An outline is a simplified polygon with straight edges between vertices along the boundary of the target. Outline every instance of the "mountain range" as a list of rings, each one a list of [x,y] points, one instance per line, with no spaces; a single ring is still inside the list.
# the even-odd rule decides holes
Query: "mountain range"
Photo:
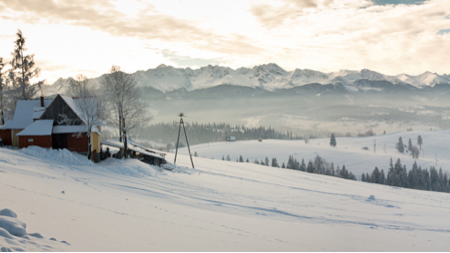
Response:
[[[270,91],[285,89],[312,84],[325,86],[329,87],[331,85],[337,88],[345,88],[348,92],[369,91],[367,90],[380,91],[395,87],[400,87],[410,89],[426,89],[436,87],[450,87],[450,75],[439,75],[428,71],[422,74],[415,76],[404,74],[393,76],[385,75],[368,69],[356,70],[342,70],[335,72],[328,73],[307,69],[296,69],[292,71],[287,71],[275,64],[271,63],[250,68],[241,67],[235,70],[228,67],[215,66],[209,65],[198,69],[184,68],[176,68],[171,66],[161,65],[154,69],[132,73],[142,88],[152,88],[165,93],[180,90],[191,91],[210,88],[222,85],[241,86],[255,88],[259,88]],[[49,88],[50,93],[62,92],[66,86],[69,79],[64,79],[60,78],[53,84]],[[106,74],[93,79],[92,80],[99,82]]]

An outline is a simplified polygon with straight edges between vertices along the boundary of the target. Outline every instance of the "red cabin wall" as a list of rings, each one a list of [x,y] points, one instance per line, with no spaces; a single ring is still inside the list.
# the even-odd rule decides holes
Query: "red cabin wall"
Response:
[[[78,137],[78,134],[75,134],[69,133],[67,137],[67,149],[71,151],[80,152],[88,152],[88,138],[86,133],[82,133],[80,137]]]
[[[19,136],[19,148],[25,148],[32,145],[41,147],[46,148],[52,148],[52,136]],[[30,143],[30,140],[34,140],[32,141]]]
[[[5,130],[0,130],[0,137],[3,141],[5,146],[6,145],[11,146],[12,144],[12,139],[11,130],[9,129]]]

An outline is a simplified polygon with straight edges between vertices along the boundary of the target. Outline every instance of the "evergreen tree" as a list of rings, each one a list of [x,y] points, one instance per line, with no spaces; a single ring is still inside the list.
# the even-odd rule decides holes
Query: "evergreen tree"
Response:
[[[365,173],[362,173],[361,177],[361,181],[364,182],[366,182]]]
[[[412,147],[413,149],[411,138],[409,138],[408,145],[408,150],[411,151],[412,151]]]
[[[254,162],[256,164],[260,164],[258,160],[256,158]]]
[[[286,168],[285,163],[283,161],[281,168]]]
[[[249,163],[249,159],[247,157],[246,162],[247,163]]]
[[[239,160],[239,162],[244,162],[244,160],[242,156],[243,155],[240,155]]]
[[[222,160],[225,160],[224,156],[222,156]]]
[[[381,169],[380,176],[380,184],[386,184],[386,179],[385,174],[383,169]]]
[[[23,36],[20,28],[17,33],[17,38],[15,42],[15,46],[14,51],[12,54],[13,58],[11,62],[11,68],[9,72],[9,78],[12,83],[16,99],[13,105],[14,109],[18,99],[31,99],[35,95],[37,91],[37,87],[35,85],[31,85],[31,79],[38,76],[40,72],[39,68],[35,67],[34,55],[25,55],[25,51],[27,51],[25,44],[26,40]]]
[[[277,159],[276,158],[272,158],[272,167],[279,167],[278,162],[277,164]]]
[[[265,165],[268,166],[269,166],[269,160],[267,156],[265,159]]]
[[[330,139],[330,145],[334,147],[336,146],[336,141],[334,133],[332,133]]]
[[[194,157],[198,157],[198,155],[196,151],[195,150]]]
[[[3,108],[4,102],[4,97],[7,86],[6,83],[6,79],[3,72],[3,69],[5,65],[3,62],[3,58],[1,57],[0,57],[0,125],[4,125],[5,121],[4,120],[4,106]]]
[[[314,173],[315,168],[314,167],[313,163],[310,159],[309,161],[306,169],[306,171],[310,173]]]
[[[401,137],[399,137],[399,141],[396,145],[396,147],[398,151],[398,152],[403,153],[404,153],[404,145]]]
[[[423,141],[421,135],[419,135],[417,140],[417,144],[420,146],[420,150],[423,143]]]
[[[306,171],[306,165],[303,158],[302,159],[300,167],[301,172],[302,171]]]
[[[229,161],[231,161],[231,159],[229,155],[228,154],[226,160]]]

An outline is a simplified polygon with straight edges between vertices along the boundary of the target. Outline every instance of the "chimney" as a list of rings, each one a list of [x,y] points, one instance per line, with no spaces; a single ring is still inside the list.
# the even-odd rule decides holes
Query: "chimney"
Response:
[[[41,107],[45,107],[44,102],[44,98],[42,95],[40,98],[41,103]]]

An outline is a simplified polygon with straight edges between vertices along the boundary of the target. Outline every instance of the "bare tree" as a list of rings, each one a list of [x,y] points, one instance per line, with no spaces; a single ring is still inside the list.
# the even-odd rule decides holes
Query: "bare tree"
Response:
[[[80,74],[76,76],[76,80],[71,81],[69,84],[67,93],[75,98],[72,99],[75,105],[77,111],[76,113],[87,127],[88,147],[88,158],[90,158],[91,150],[91,142],[90,138],[92,131],[93,127],[100,125],[102,121],[104,114],[104,109],[102,101],[96,94],[96,91],[93,86],[91,82],[83,75]]]
[[[148,110],[148,104],[141,100],[141,94],[136,80],[132,75],[125,73],[117,66],[113,66],[110,70],[110,74],[105,76],[103,80],[101,80],[101,86],[102,94],[112,110],[110,114],[110,121],[119,128],[119,137],[121,142],[124,142],[124,151],[125,159],[127,156],[127,133],[136,127],[147,124],[152,118],[152,116]]]

